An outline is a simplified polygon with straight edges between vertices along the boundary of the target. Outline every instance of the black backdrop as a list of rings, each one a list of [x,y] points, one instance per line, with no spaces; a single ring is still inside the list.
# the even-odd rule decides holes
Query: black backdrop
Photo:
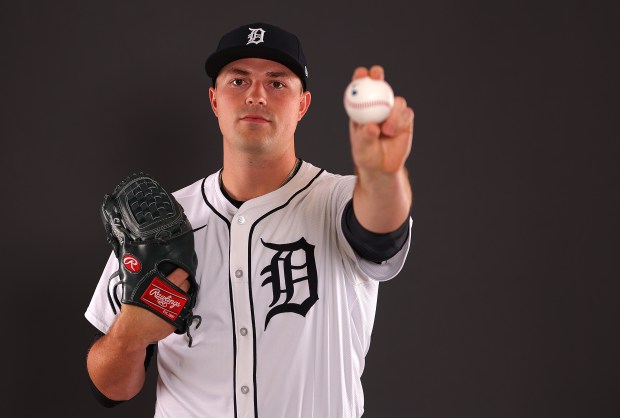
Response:
[[[297,155],[331,171],[347,175],[352,171],[342,94],[355,66],[382,64],[396,93],[406,97],[416,113],[414,148],[408,163],[415,193],[413,240],[410,256],[400,276],[381,287],[373,337],[363,377],[367,417],[461,418],[566,417],[611,417],[620,414],[618,391],[619,208],[618,143],[618,7],[596,2],[554,1],[382,1],[360,6],[323,0],[301,3],[268,0],[243,2],[136,0],[130,1],[18,1],[0,4],[0,117],[4,278],[3,295],[4,319],[1,396],[11,416],[152,417],[155,375],[151,374],[146,392],[111,411],[97,406],[88,391],[84,373],[85,353],[93,329],[83,316],[109,251],[97,211],[103,195],[130,171],[147,170],[172,191],[220,168],[221,138],[209,106],[203,63],[223,32],[250,21],[264,20],[295,31],[301,37],[309,62],[312,105],[297,134]]]

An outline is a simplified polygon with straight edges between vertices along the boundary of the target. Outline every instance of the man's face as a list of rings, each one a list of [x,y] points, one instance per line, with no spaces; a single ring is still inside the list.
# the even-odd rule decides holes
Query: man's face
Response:
[[[276,62],[257,58],[245,58],[230,63],[221,70],[217,78],[215,87],[209,91],[212,108],[216,116],[225,141],[225,146],[235,147],[239,151],[266,153],[273,152],[280,153],[293,146],[294,134],[297,124],[305,114],[310,104],[310,93],[302,91],[301,80],[287,67]]]

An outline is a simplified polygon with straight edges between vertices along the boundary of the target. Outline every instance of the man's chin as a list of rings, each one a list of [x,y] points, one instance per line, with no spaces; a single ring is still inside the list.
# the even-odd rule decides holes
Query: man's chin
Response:
[[[268,150],[270,142],[272,142],[271,137],[262,133],[254,131],[250,131],[248,132],[244,132],[239,135],[234,142],[236,146],[245,151],[252,152],[258,152]]]

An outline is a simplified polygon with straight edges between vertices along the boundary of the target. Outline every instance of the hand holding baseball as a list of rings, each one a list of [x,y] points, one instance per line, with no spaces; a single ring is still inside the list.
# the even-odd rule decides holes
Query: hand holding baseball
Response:
[[[414,113],[403,97],[393,97],[392,89],[384,80],[384,69],[380,66],[374,66],[369,69],[362,67],[358,67],[353,74],[352,82],[345,91],[345,109],[350,117],[350,135],[353,159],[357,169],[373,172],[392,173],[398,172],[404,165],[412,147]],[[365,108],[361,103],[365,98],[377,105],[373,108],[369,106]],[[393,99],[393,106],[389,105]]]

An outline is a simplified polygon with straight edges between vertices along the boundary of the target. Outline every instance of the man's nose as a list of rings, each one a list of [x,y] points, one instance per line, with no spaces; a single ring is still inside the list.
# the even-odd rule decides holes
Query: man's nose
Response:
[[[247,91],[246,104],[251,105],[266,105],[266,92],[264,86],[260,83],[253,83]]]

